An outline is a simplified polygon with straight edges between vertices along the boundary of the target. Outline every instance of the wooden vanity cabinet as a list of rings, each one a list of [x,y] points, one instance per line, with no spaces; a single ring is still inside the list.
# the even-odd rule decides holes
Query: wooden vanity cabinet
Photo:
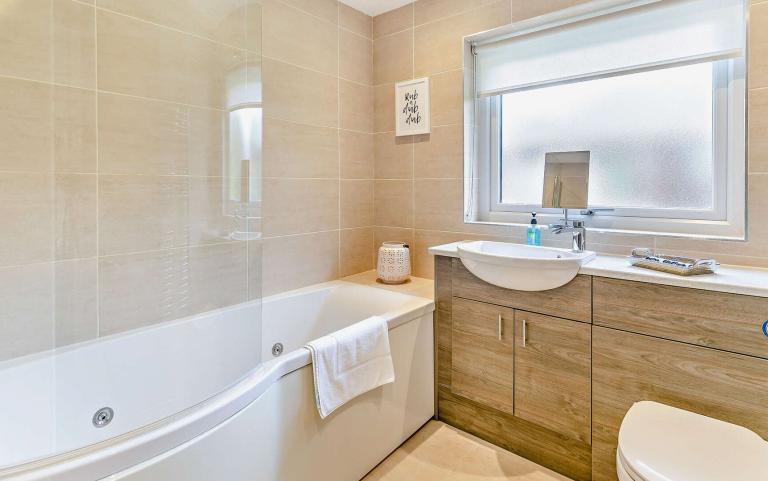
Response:
[[[511,309],[495,305],[453,297],[451,389],[454,394],[465,397],[474,401],[510,414],[514,414],[514,371],[513,360],[514,338],[514,315]]]
[[[515,343],[515,415],[566,436],[590,443],[591,383],[591,328],[590,324],[561,319],[524,311],[515,311],[516,338]]]

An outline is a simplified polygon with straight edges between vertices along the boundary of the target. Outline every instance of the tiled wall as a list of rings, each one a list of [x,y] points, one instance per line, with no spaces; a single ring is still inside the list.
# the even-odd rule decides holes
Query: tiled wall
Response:
[[[264,154],[264,295],[330,280],[373,268],[373,169],[372,18],[333,0],[266,0],[264,4],[264,71],[265,93]]]
[[[375,241],[402,239],[412,244],[415,276],[432,277],[432,260],[426,250],[429,246],[466,239],[495,239],[524,242],[524,230],[520,228],[464,224],[462,219],[463,201],[463,100],[462,37],[471,34],[571,6],[585,0],[419,0],[414,3],[375,17],[374,29],[375,231]],[[749,74],[749,224],[748,242],[730,242],[594,233],[588,235],[588,248],[604,253],[625,254],[634,246],[652,247],[667,252],[702,257],[714,256],[724,263],[768,267],[768,1],[753,1],[750,9]],[[394,107],[393,90],[395,82],[425,76],[431,77],[432,134],[423,136],[396,138],[394,134]],[[544,244],[569,246],[569,241],[544,232]]]
[[[331,0],[174,0],[0,0],[0,311],[0,360],[127,330],[257,298],[264,295],[372,268],[373,219],[372,64],[371,18]],[[263,241],[233,240],[231,233],[237,229],[223,198],[228,183],[248,183],[226,171],[228,113],[235,91],[241,100],[257,101],[262,88],[264,100],[262,157]],[[249,172],[257,185],[259,172]]]

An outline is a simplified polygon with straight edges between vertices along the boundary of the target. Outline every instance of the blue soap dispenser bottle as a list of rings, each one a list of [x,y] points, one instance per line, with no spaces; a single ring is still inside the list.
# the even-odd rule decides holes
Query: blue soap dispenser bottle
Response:
[[[529,227],[527,229],[527,234],[526,236],[528,245],[537,246],[541,246],[541,230],[538,224],[536,217],[537,213],[533,212]]]

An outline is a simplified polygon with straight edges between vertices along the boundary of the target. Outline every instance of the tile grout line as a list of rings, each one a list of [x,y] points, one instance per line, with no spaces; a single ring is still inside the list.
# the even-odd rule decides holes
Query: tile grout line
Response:
[[[93,12],[94,30],[94,72],[95,80],[94,84],[95,88],[95,125],[96,131],[95,144],[96,166],[95,164],[96,178],[96,230],[95,234],[96,240],[96,326],[96,337],[101,337],[101,282],[100,263],[98,259],[101,247],[100,230],[100,144],[99,92],[98,89],[99,85],[98,64],[98,18],[95,8]]]
[[[337,44],[336,48],[337,52],[337,107],[338,111],[337,116],[337,120],[338,128],[336,133],[338,146],[337,153],[338,177],[338,203],[337,207],[338,219],[337,244],[337,267],[336,278],[341,277],[342,269],[342,265],[341,228],[343,224],[342,217],[342,206],[341,165],[341,131],[343,116],[342,112],[341,89],[341,33],[337,33]],[[337,20],[337,28],[341,27],[341,11],[340,2],[336,0]]]
[[[51,324],[51,348],[57,348],[57,311],[56,307],[57,297],[56,266],[55,261],[57,256],[56,249],[57,236],[56,229],[56,216],[58,197],[56,185],[57,181],[56,170],[55,142],[56,94],[52,88],[50,99],[51,103],[51,128],[54,134],[48,141],[50,173],[46,175],[50,182],[49,189],[50,201],[53,208],[49,220],[50,237],[49,242],[50,254],[53,261],[50,265],[50,273],[49,286],[51,294],[49,320]],[[50,14],[48,24],[49,31],[53,32],[55,26],[53,20],[56,14],[54,0],[49,0],[48,5]],[[50,79],[55,80],[56,71],[55,56],[51,48],[49,54]]]

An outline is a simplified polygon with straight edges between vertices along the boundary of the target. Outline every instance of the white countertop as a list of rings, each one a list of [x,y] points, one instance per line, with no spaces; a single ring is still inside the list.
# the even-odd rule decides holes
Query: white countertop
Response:
[[[580,274],[675,286],[763,297],[768,297],[768,269],[731,266],[722,266],[713,274],[690,276],[680,276],[629,265],[624,256],[598,255],[595,259],[582,266],[579,271]],[[461,241],[429,248],[429,254],[451,257],[459,257],[456,247]]]

